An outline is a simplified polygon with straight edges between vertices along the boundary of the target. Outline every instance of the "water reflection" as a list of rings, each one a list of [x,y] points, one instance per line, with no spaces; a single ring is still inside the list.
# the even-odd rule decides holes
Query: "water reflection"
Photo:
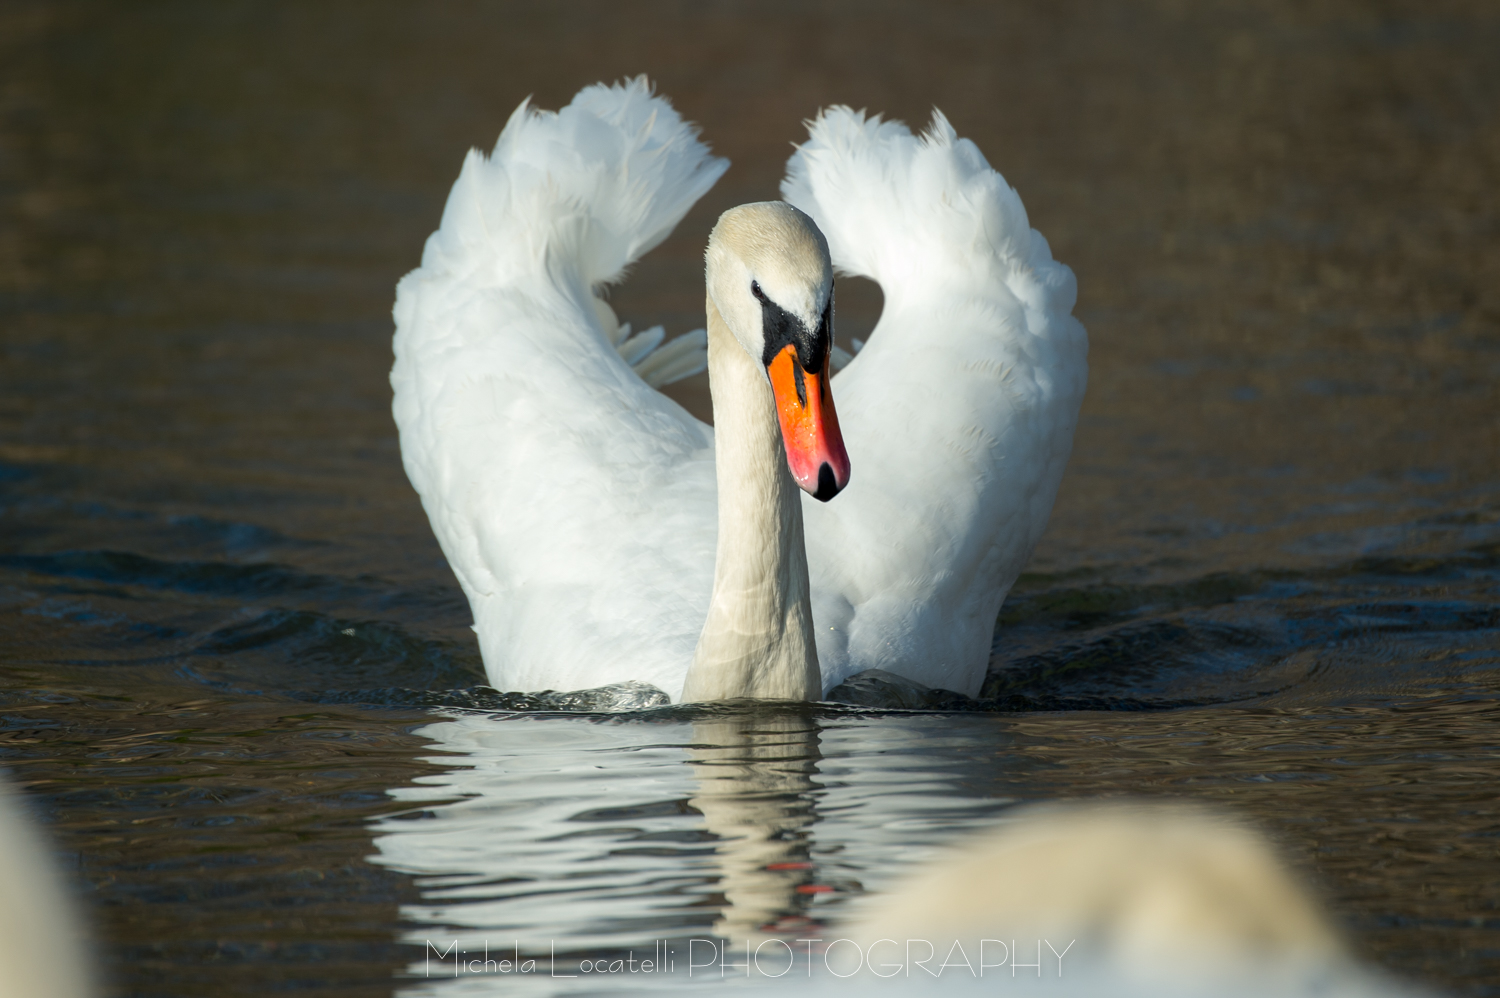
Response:
[[[987,823],[1014,798],[989,795],[993,755],[953,752],[955,744],[979,745],[976,724],[990,733],[986,753],[994,752],[994,720],[822,714],[803,709],[770,709],[682,721],[616,720],[460,713],[419,730],[448,754],[431,758],[448,770],[391,794],[421,807],[377,823],[373,861],[417,876],[423,899],[402,909],[406,942],[416,948],[408,971],[430,988],[477,987],[481,979],[509,989],[522,978],[455,976],[454,951],[468,959],[505,951],[536,960],[546,973],[524,979],[533,985],[602,957],[673,960],[679,974],[711,951],[690,940],[715,940],[728,961],[767,940],[822,935],[849,916],[851,899],[880,886],[954,837]],[[610,988],[646,987],[649,977],[613,975]]]
[[[1095,938],[1072,954],[1082,993],[1130,968],[1137,986],[1241,980],[1291,994],[1336,985],[1351,994],[1400,993],[1350,963],[1300,884],[1310,845],[1331,870],[1363,855],[1328,840],[1321,827],[1343,807],[1373,812],[1369,791],[1383,776],[1352,757],[1328,762],[1314,732],[1354,719],[1308,716],[1299,738],[1252,711],[1207,710],[1150,714],[976,715],[890,714],[763,708],[685,718],[665,710],[622,718],[458,712],[417,732],[434,741],[443,772],[390,792],[413,808],[375,823],[375,863],[415,876],[421,900],[402,906],[407,985],[420,994],[624,992],[762,978],[788,967],[824,976],[825,948],[834,940],[1020,935],[1022,922],[1039,941]],[[1233,821],[1178,806],[1012,811],[1013,803],[1121,793],[1221,802],[1274,829],[1294,864],[1285,871],[1266,842]],[[1323,792],[1323,806],[1299,798],[1296,813],[1313,816],[1313,825],[1286,822],[1289,771],[1317,772],[1320,784],[1351,765],[1349,794]],[[1425,735],[1408,730],[1404,756],[1415,755]],[[1181,745],[1196,742],[1202,763],[1185,763]]]
[[[374,861],[419,876],[424,903],[403,908],[404,919],[418,926],[406,940],[421,947],[428,940],[458,940],[462,949],[482,948],[485,940],[520,945],[526,952],[550,954],[554,939],[568,952],[636,943],[708,924],[707,914],[692,911],[690,892],[704,883],[712,858],[689,800],[695,788],[688,768],[685,731],[670,726],[594,723],[584,720],[460,714],[418,730],[449,754],[429,760],[452,767],[444,774],[421,779],[422,786],[392,789],[396,798],[430,806],[377,823]]]
[[[692,801],[714,839],[724,905],[712,931],[739,948],[751,948],[769,938],[808,930],[812,923],[803,913],[811,896],[832,892],[832,886],[813,883],[811,851],[816,814],[812,797],[819,758],[819,729],[812,717],[785,713],[768,716],[744,715],[694,722],[690,764],[699,788]]]

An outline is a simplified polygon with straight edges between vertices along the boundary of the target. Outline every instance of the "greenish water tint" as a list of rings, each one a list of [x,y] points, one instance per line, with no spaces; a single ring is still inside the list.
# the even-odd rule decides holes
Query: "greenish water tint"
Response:
[[[693,936],[834,930],[863,896],[1019,802],[1116,795],[1202,799],[1273,832],[1369,961],[1461,995],[1500,995],[1500,804],[1500,255],[1496,255],[1500,22],[1488,5],[1176,4],[650,5],[65,4],[16,0],[0,12],[0,761],[21,783],[90,913],[112,992],[124,995],[370,994],[459,988],[422,977],[425,939],[495,940],[577,961]],[[591,702],[488,690],[464,602],[403,476],[388,405],[393,283],[416,263],[466,148],[487,145],[527,93],[555,108],[583,84],[645,70],[736,166],[611,300],[622,319],[678,332],[702,323],[702,243],[724,207],[771,196],[800,119],[837,100],[919,122],[936,103],[1015,185],[1058,258],[1075,267],[1092,346],[1090,391],[1051,529],[1004,608],[980,699],[869,680],[842,705],[657,707],[604,715]],[[841,281],[839,337],[866,336],[880,308],[873,287]],[[702,380],[673,389],[694,412],[707,411]]]

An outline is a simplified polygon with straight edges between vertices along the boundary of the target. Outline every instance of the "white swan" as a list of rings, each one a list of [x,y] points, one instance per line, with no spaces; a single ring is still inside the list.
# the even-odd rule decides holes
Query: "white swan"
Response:
[[[1116,800],[1033,805],[1007,812],[997,829],[971,838],[919,868],[883,896],[870,896],[859,919],[844,928],[853,944],[829,950],[829,962],[844,988],[878,986],[907,955],[899,941],[918,941],[916,956],[937,955],[928,965],[951,965],[943,984],[957,986],[957,994],[994,993],[998,976],[1007,989],[1058,996],[1168,996],[1376,998],[1420,998],[1423,993],[1356,960],[1327,912],[1264,835],[1224,814],[1182,802]],[[896,994],[930,994],[934,985],[915,973],[919,984]],[[968,971],[964,961],[988,964],[990,982]],[[812,993],[840,993],[837,986]]]
[[[89,939],[63,878],[59,874],[47,843],[26,816],[26,807],[20,791],[13,789],[8,779],[0,772],[0,998],[86,998],[98,994]]]
[[[631,679],[651,683],[676,700],[740,695],[812,697],[861,669],[882,668],[933,686],[977,692],[1000,603],[1042,532],[1066,461],[1086,375],[1086,335],[1073,317],[1074,278],[1028,225],[1018,197],[939,114],[926,137],[839,107],[823,112],[789,166],[785,205],[746,206],[721,218],[708,252],[708,331],[657,348],[661,333],[633,349],[600,292],[663,237],[727,167],[644,81],[586,88],[558,114],[518,108],[489,158],[471,151],[419,267],[398,285],[393,386],[404,464],[472,607],[490,682],[506,690],[583,689]],[[782,357],[787,384],[817,398],[832,299],[831,263],[881,282],[887,306],[868,347],[834,380],[842,416],[782,452],[768,362]],[[692,369],[707,338],[717,431],[703,425],[648,384]],[[837,458],[840,423],[854,471],[847,490],[827,506],[791,492],[788,458],[807,492],[831,491],[819,476],[825,462],[838,487],[849,477]],[[796,363],[766,347],[795,345]]]

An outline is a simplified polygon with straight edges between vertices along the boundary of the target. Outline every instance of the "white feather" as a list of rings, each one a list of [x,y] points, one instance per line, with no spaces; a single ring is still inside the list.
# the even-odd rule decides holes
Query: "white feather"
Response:
[[[511,116],[491,158],[471,151],[418,269],[402,280],[397,293],[393,408],[406,466],[445,553],[470,600],[490,681],[508,690],[581,689],[625,675],[678,692],[707,609],[715,541],[712,432],[632,372],[614,346],[593,291],[659,242],[728,165],[712,157],[668,103],[639,78],[624,85],[588,87],[558,114],[521,107]],[[694,359],[678,355],[678,370]]]
[[[1052,259],[1046,241],[1029,226],[1020,199],[969,140],[959,138],[939,111],[925,136],[913,136],[904,125],[833,106],[809,124],[810,139],[791,156],[782,194],[821,226],[837,269],[878,281],[886,304],[870,340],[831,384],[853,472],[849,486],[831,504],[803,503],[821,667],[828,684],[866,668],[881,668],[935,686],[972,694],[981,686],[999,607],[1045,528],[1068,456],[1087,377],[1087,338],[1071,312],[1077,292],[1072,271]]]
[[[653,683],[677,700],[710,599],[716,531],[712,431],[652,388],[704,369],[702,329],[660,344],[657,329],[631,336],[595,292],[665,236],[724,170],[667,103],[642,80],[588,87],[558,114],[518,108],[489,158],[470,152],[419,268],[398,286],[393,384],[404,463],[472,607],[490,682],[510,690],[579,689],[632,679]],[[811,124],[811,139],[793,155],[783,193],[822,226],[838,269],[879,281],[887,304],[873,336],[835,380],[835,399],[854,472],[849,488],[829,504],[805,501],[807,548],[824,688],[864,668],[884,668],[930,685],[974,693],[982,680],[998,607],[1044,529],[1067,457],[1086,378],[1086,336],[1071,314],[1075,279],[1031,228],[1016,193],[938,113],[927,135],[914,138],[903,125],[832,107]]]
[[[664,327],[656,326],[623,340],[618,346],[617,351],[626,363],[634,366],[659,346],[665,337]]]
[[[637,374],[654,387],[660,387],[700,373],[707,368],[707,335],[705,329],[696,329],[677,337],[649,353],[634,365]]]

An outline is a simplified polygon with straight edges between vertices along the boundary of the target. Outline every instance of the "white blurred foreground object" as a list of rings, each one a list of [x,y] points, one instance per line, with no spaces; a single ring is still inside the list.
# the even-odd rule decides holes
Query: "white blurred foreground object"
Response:
[[[931,686],[975,694],[982,682],[998,608],[1045,527],[1068,455],[1086,378],[1086,334],[1071,314],[1076,282],[1029,225],[1016,193],[939,114],[927,136],[838,107],[823,112],[789,165],[785,205],[751,205],[726,213],[709,248],[709,332],[656,347],[659,331],[630,338],[602,297],[605,288],[666,235],[726,168],[644,79],[585,88],[558,114],[518,108],[489,158],[471,152],[418,268],[398,285],[393,386],[404,464],[471,606],[490,683],[504,690],[580,690],[639,680],[678,700],[746,696],[813,698],[858,671],[881,668]],[[819,458],[799,461],[797,448],[812,439],[786,420],[790,405],[809,410],[828,391],[833,291],[831,266],[880,281],[887,307],[869,343],[833,381],[840,411]],[[716,321],[723,362],[710,370],[718,435],[654,388],[713,359]],[[842,471],[832,440],[840,426],[848,445]],[[780,382],[773,363],[788,356],[777,344],[796,348]]]
[[[24,802],[6,780],[0,779],[0,998],[85,998],[95,993],[90,972],[92,958],[78,920],[43,841],[24,816]]]
[[[929,988],[957,984],[962,994],[981,982],[961,964],[991,963],[983,972],[986,986],[1062,995],[1411,996],[1416,993],[1356,964],[1320,907],[1261,834],[1214,812],[1186,805],[1105,803],[1038,806],[1021,810],[1000,830],[964,844],[872,903],[863,919],[844,933],[870,958],[854,979],[895,976],[885,967],[904,966],[909,941],[930,942],[937,956],[928,966],[951,965],[936,982],[925,973],[899,972],[900,988],[926,977]],[[854,946],[831,949],[828,961],[836,973],[854,973]]]

